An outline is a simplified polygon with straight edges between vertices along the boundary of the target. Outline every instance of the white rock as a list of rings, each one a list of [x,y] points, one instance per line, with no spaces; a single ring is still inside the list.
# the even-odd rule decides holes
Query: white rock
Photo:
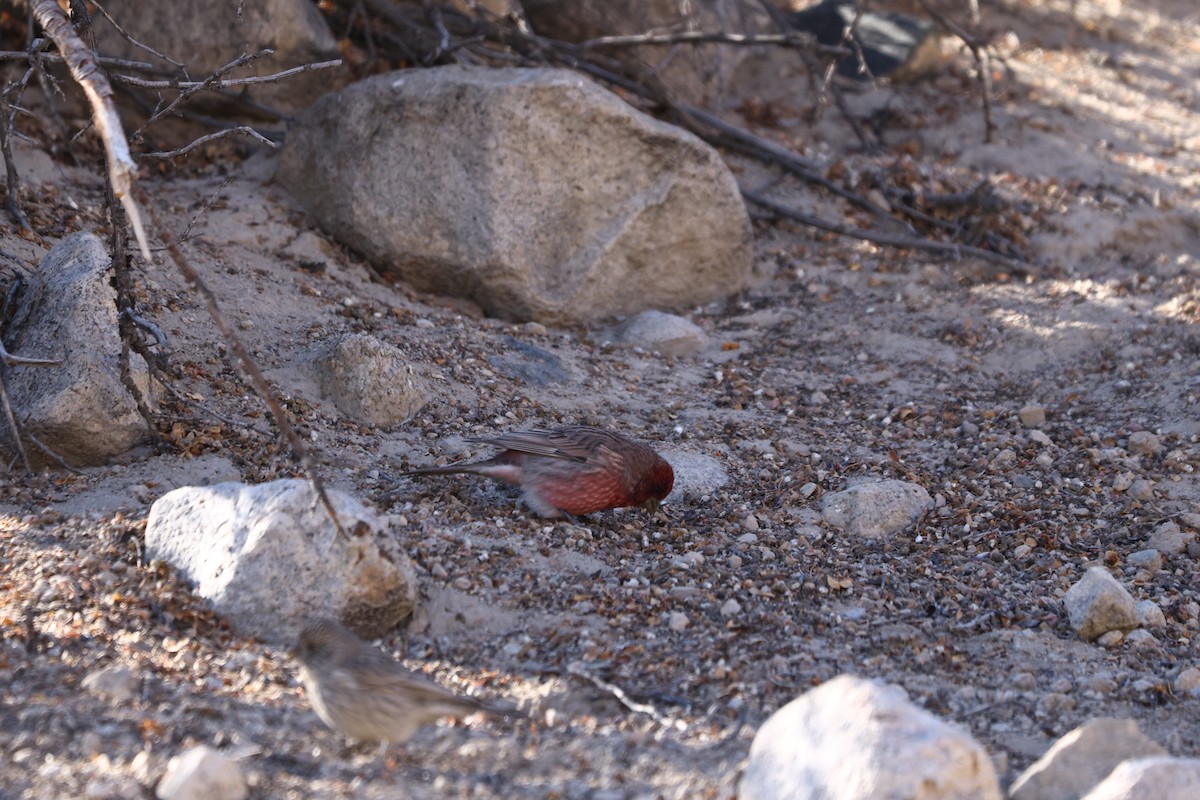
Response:
[[[82,688],[114,704],[122,704],[128,702],[136,697],[138,685],[137,678],[127,665],[115,665],[93,671],[86,676],[81,683]]]
[[[735,599],[731,598],[722,605],[720,611],[721,615],[727,617],[737,615],[741,610],[741,604]]]
[[[944,722],[910,702],[902,689],[843,674],[812,690],[773,714],[756,734],[738,792],[739,800],[865,800],[879,798],[918,798],[928,800],[999,800],[1001,793],[991,760],[981,745],[968,734]]]
[[[1151,632],[1143,628],[1138,628],[1125,635],[1125,641],[1128,647],[1139,650],[1155,649],[1161,647],[1161,643],[1158,640]]]
[[[1159,453],[1163,450],[1163,446],[1156,435],[1148,431],[1136,431],[1128,437],[1127,449],[1131,454],[1138,455],[1155,455]]]
[[[700,327],[685,318],[655,310],[647,310],[622,323],[613,333],[617,341],[638,346],[650,351],[657,351],[666,355],[678,356],[691,355],[699,352],[707,345],[708,337]]]
[[[247,796],[247,787],[240,769],[232,759],[205,745],[198,745],[172,758],[162,779],[157,786],[156,795],[160,800],[244,800]]]
[[[1103,567],[1091,567],[1078,582],[1068,590],[1063,599],[1072,628],[1086,640],[1093,640],[1110,631],[1128,631],[1136,627],[1138,623],[1136,604],[1129,592]]]
[[[1045,423],[1046,419],[1046,413],[1043,407],[1032,405],[1028,405],[1021,408],[1018,412],[1018,417],[1024,426],[1034,428],[1039,427]]]
[[[378,428],[386,429],[398,426],[417,414],[427,401],[427,389],[399,349],[367,334],[349,334],[337,341],[318,358],[322,394],[331,399],[342,413],[356,420]]]
[[[30,358],[61,359],[63,363],[53,366],[18,365],[7,370],[4,380],[14,412],[24,428],[73,465],[100,465],[140,443],[147,437],[147,427],[120,378],[119,357],[121,348],[116,307],[116,295],[109,270],[112,261],[105,246],[91,233],[75,233],[63,239],[50,250],[37,268],[37,279],[19,301],[13,320],[8,327],[10,335],[19,334],[20,345],[12,354]],[[130,356],[131,373],[144,396],[148,396],[147,370],[141,356]],[[44,457],[39,449],[26,442],[26,451],[33,462],[42,464]]]
[[[1098,785],[1085,795],[1081,800],[1196,800],[1200,795],[1200,758],[1173,758],[1166,755],[1143,758],[1135,758],[1124,761]]]
[[[680,632],[686,629],[689,624],[689,619],[684,613],[675,611],[670,614],[668,620],[668,626],[671,631]]]
[[[692,134],[647,116],[581,75],[557,69],[496,69],[456,65],[394,72],[366,78],[315,102],[290,129],[275,177],[325,229],[422,290],[469,297],[494,317],[559,322],[591,321],[656,308],[687,308],[724,297],[745,287],[752,274],[752,228],[735,179],[718,153]],[[371,169],[345,169],[345,163],[370,163]]]
[[[1162,747],[1141,733],[1135,721],[1126,719],[1097,718],[1079,726],[1057,740],[1041,758],[1022,773],[1009,789],[1009,800],[1075,800],[1100,781],[1125,759],[1166,754]]]
[[[846,533],[866,538],[877,538],[900,532],[912,524],[935,504],[926,489],[916,484],[895,479],[861,483],[842,491],[825,495],[821,501],[821,510],[828,524]]]
[[[1152,571],[1160,569],[1163,563],[1161,553],[1156,549],[1150,548],[1137,551],[1132,553],[1127,556],[1126,561],[1129,566],[1139,569],[1144,569]]]
[[[362,636],[371,638],[389,631],[412,612],[416,599],[415,570],[385,521],[354,498],[339,491],[327,490],[347,535],[339,535],[307,480],[291,479],[256,485],[225,483],[207,487],[185,487],[166,494],[152,505],[145,535],[146,559],[167,561],[195,583],[199,592],[240,631],[275,644],[291,644],[306,619],[316,615],[337,616]]]

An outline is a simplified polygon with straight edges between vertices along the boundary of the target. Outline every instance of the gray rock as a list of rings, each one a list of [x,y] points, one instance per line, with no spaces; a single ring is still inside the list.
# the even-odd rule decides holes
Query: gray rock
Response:
[[[690,355],[700,352],[707,344],[707,336],[701,328],[683,317],[654,310],[647,310],[624,322],[613,332],[617,341],[641,347],[646,350],[659,352],[666,355],[679,356]]]
[[[275,644],[292,644],[306,618],[317,615],[336,616],[361,635],[370,639],[391,630],[412,612],[417,596],[414,570],[387,523],[346,493],[327,490],[348,535],[338,535],[307,480],[289,479],[257,485],[227,483],[209,487],[185,487],[166,494],[152,505],[145,535],[146,559],[166,561],[195,583],[199,592],[240,631]]]
[[[1076,728],[1057,740],[1041,758],[1022,773],[1009,789],[1009,800],[1076,800],[1099,782],[1125,759],[1166,754],[1165,749],[1141,733],[1136,722],[1125,719],[1096,718]]]
[[[1147,542],[1149,547],[1167,554],[1180,554],[1186,549],[1187,537],[1176,522],[1169,520],[1157,526]]]
[[[660,449],[660,454],[671,464],[675,474],[675,480],[672,492],[667,499],[668,503],[681,500],[689,500],[696,501],[713,494],[729,483],[729,476],[721,462],[713,457],[688,451]]]
[[[230,758],[206,745],[197,745],[172,758],[169,762],[165,773],[156,790],[156,797],[161,800],[244,800],[248,793],[245,780],[238,765]]]
[[[138,682],[137,678],[128,666],[121,665],[115,665],[96,670],[88,674],[80,684],[83,689],[114,704],[122,704],[131,701],[137,694]]]
[[[653,307],[683,308],[717,299],[742,288],[751,276],[751,226],[735,180],[716,151],[692,135],[634,110],[614,95],[572,72],[548,69],[495,69],[449,66],[376,75],[316,102],[292,128],[278,165],[277,179],[325,229],[422,290],[469,297],[495,317],[575,322],[629,314]],[[371,169],[344,169],[347,162],[372,164]]]
[[[399,349],[367,334],[349,334],[336,342],[318,358],[321,392],[331,400],[342,413],[360,422],[383,429],[396,427],[417,414],[427,401],[427,389]]]
[[[529,385],[540,386],[563,382],[569,377],[559,357],[550,351],[527,342],[523,342],[505,334],[500,340],[509,347],[508,353],[488,355],[488,361],[490,366],[501,374],[515,380],[520,380]]]
[[[1194,667],[1186,667],[1180,671],[1179,675],[1175,679],[1173,685],[1176,691],[1183,694],[1195,694],[1197,690],[1200,690],[1200,668]]]
[[[1135,568],[1154,571],[1160,569],[1163,563],[1161,553],[1156,549],[1150,548],[1131,553],[1126,560],[1128,565]]]
[[[306,0],[263,0],[253,3],[156,1],[152,0],[108,0],[103,6],[129,35],[165,54],[185,61],[192,80],[199,80],[242,55],[270,47],[275,53],[258,58],[238,70],[237,76],[271,74],[303,64],[341,58],[337,42],[316,5]],[[287,79],[237,89],[237,94],[287,113],[298,113],[324,93],[337,88],[349,79],[349,69],[344,66],[295,75]],[[131,43],[98,13],[92,18],[101,51],[109,56],[130,58],[155,64],[167,74],[178,74],[177,68]],[[243,106],[215,103],[215,93],[206,93],[207,110],[236,114]]]
[[[1194,800],[1200,796],[1200,759],[1157,756],[1145,758],[1134,758],[1124,761],[1098,785],[1085,795],[1081,800]]]
[[[777,33],[773,22],[756,4],[728,0],[606,0],[522,0],[533,30],[544,36],[574,42],[606,36],[639,35],[651,31],[690,31],[721,30],[748,33]],[[781,78],[789,73],[796,74],[796,61],[764,48],[727,47],[722,45],[698,44],[682,47],[666,45],[604,50],[605,56],[615,58],[640,71],[652,70],[656,81],[662,84],[676,101],[712,108],[724,107],[731,99],[743,97],[738,87],[746,90],[756,67]]]
[[[21,299],[6,340],[10,353],[29,358],[63,359],[63,364],[52,366],[14,366],[5,379],[12,407],[23,428],[74,466],[101,465],[147,439],[147,429],[133,399],[121,382],[119,364],[120,343],[115,294],[109,270],[111,260],[103,244],[90,233],[75,233],[56,244],[38,266],[38,279]],[[139,355],[130,354],[130,372],[145,397],[148,392],[147,367]],[[24,445],[32,461],[47,463],[40,451],[27,441]]]
[[[896,480],[884,480],[857,484],[842,491],[825,495],[821,501],[821,510],[827,523],[838,530],[865,538],[879,538],[900,532],[912,524],[925,512],[933,507],[934,501],[923,487],[912,483]]]
[[[1162,627],[1166,625],[1165,615],[1161,607],[1152,600],[1146,600],[1138,601],[1135,606],[1139,626],[1146,628],[1155,628]]]
[[[1158,436],[1148,431],[1138,431],[1133,433],[1129,436],[1126,449],[1132,454],[1137,455],[1156,455],[1162,452],[1163,448]]]
[[[844,674],[821,685],[774,713],[760,728],[751,746],[748,763],[739,787],[738,800],[855,800],[871,798],[921,798],[925,800],[999,800],[1001,792],[993,766],[984,748],[969,735],[912,704],[902,689]]]
[[[1111,631],[1127,632],[1138,625],[1136,602],[1126,589],[1103,567],[1091,567],[1078,582],[1068,590],[1063,599],[1072,628],[1086,640],[1094,640]]]

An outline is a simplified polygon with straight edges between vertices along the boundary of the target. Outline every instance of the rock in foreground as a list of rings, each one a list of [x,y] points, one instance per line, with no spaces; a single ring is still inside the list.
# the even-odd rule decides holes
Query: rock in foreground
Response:
[[[492,69],[449,66],[384,74],[357,83],[314,104],[291,129],[276,178],[326,230],[422,290],[467,297],[491,315],[513,319],[571,322],[635,313],[648,308],[683,308],[717,299],[743,288],[751,273],[751,228],[736,182],[716,151],[690,134],[640,113],[611,93],[568,71],[545,69]]]
[[[902,689],[843,674],[804,694],[772,715],[756,734],[739,790],[739,800],[878,800],[882,798],[920,798],[926,800],[999,800],[1002,794],[988,753],[970,735],[945,723],[910,702]]]
[[[338,534],[307,480],[289,479],[257,485],[226,483],[208,487],[188,487],[169,492],[152,505],[146,532],[146,558],[164,560],[197,584],[197,590],[241,632],[278,644],[292,644],[307,617],[322,615],[340,618],[362,637],[381,636],[411,614],[417,595],[414,569],[384,522],[351,496],[327,489],[347,535]]]

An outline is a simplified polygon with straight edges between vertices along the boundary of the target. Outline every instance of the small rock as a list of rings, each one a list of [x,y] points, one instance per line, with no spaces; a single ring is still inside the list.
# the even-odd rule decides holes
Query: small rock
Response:
[[[1156,549],[1151,548],[1134,552],[1127,557],[1126,561],[1129,566],[1139,569],[1144,569],[1154,571],[1161,569],[1163,561],[1160,552]]]
[[[1125,637],[1124,633],[1119,630],[1112,630],[1100,635],[1095,641],[1098,645],[1106,649],[1111,649],[1121,644]]]
[[[357,421],[379,428],[393,428],[403,423],[419,412],[427,401],[427,390],[399,349],[367,334],[348,334],[335,342],[318,358],[321,392],[333,401],[339,411]]]
[[[981,745],[970,736],[913,704],[901,688],[843,674],[817,687],[775,712],[756,733],[738,792],[739,800],[797,800],[801,798],[896,798],[998,800],[1002,796],[991,760]]]
[[[206,745],[200,745],[191,748],[183,753],[172,758],[168,764],[166,772],[157,787],[156,796],[161,800],[242,800],[247,797],[247,786],[238,765],[230,758]]]
[[[1141,733],[1134,720],[1096,718],[1071,731],[1056,741],[1042,757],[1022,773],[1009,789],[1009,800],[1074,800],[1094,786],[1126,758],[1165,754],[1164,749]]]
[[[826,394],[818,390],[811,393],[809,397],[809,404],[813,406],[821,406],[828,402],[828,398]]]
[[[1177,800],[1194,800],[1200,796],[1200,758],[1176,758],[1163,755],[1143,758],[1131,758],[1122,762],[1100,783],[1080,800]]]
[[[1135,607],[1139,625],[1144,628],[1157,628],[1166,626],[1166,619],[1163,610],[1153,601],[1148,599],[1137,602]]]
[[[1200,668],[1192,667],[1187,667],[1180,671],[1179,675],[1175,679],[1173,685],[1177,692],[1185,694],[1194,694],[1200,687]]]
[[[1158,436],[1148,431],[1137,431],[1129,436],[1126,449],[1132,454],[1137,455],[1156,455],[1162,452],[1163,448]]]
[[[883,537],[900,532],[912,524],[924,513],[933,507],[934,503],[927,491],[919,485],[901,480],[884,480],[857,484],[843,491],[824,495],[819,506],[828,524],[847,533],[869,539]]]
[[[722,605],[720,611],[721,615],[727,617],[733,616],[737,614],[741,611],[741,606],[736,599],[731,598]]]
[[[547,334],[547,327],[541,323],[534,321],[524,323],[523,330],[526,334],[534,336],[541,336]]]
[[[1093,640],[1108,632],[1132,630],[1137,624],[1136,602],[1126,589],[1103,567],[1091,567],[1079,581],[1068,590],[1063,599],[1072,628],[1086,640]]]
[[[115,665],[93,671],[85,677],[81,683],[82,688],[103,699],[115,704],[125,704],[136,697],[138,680],[129,667],[122,665]]]
[[[742,520],[741,525],[743,529],[752,532],[759,530],[759,523],[757,518],[753,513],[749,514]],[[749,541],[752,542],[758,540],[756,538]]]
[[[1180,554],[1186,549],[1186,538],[1180,527],[1176,522],[1168,520],[1157,526],[1147,542],[1150,548],[1169,554]]]
[[[1149,650],[1161,648],[1161,644],[1155,636],[1149,631],[1143,628],[1138,628],[1125,635],[1125,642],[1131,648],[1137,650]]]
[[[708,337],[701,328],[683,317],[654,310],[646,310],[626,321],[613,332],[617,341],[641,347],[646,350],[659,352],[665,355],[678,356],[692,355],[701,351],[707,345]]]
[[[1135,499],[1143,501],[1153,500],[1155,495],[1155,482],[1147,479],[1139,479],[1133,481],[1128,490],[1128,494]]]
[[[1023,671],[1017,673],[1010,678],[1010,683],[1013,688],[1019,691],[1031,691],[1037,687],[1037,681],[1036,676],[1031,672]]]
[[[687,628],[689,624],[689,619],[684,613],[676,611],[670,614],[668,620],[668,627],[675,632],[681,632]]]
[[[1042,406],[1028,405],[1018,410],[1018,417],[1021,423],[1026,427],[1039,427],[1046,423],[1046,412]]]
[[[1035,429],[1028,434],[1028,440],[1033,443],[1043,446],[1050,446],[1052,443],[1049,437],[1045,432]]]

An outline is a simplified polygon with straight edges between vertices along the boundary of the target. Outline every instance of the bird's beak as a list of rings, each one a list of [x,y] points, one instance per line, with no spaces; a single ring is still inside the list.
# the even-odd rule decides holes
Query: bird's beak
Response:
[[[661,506],[661,502],[656,498],[651,497],[644,502],[641,507],[652,514],[657,512]]]

